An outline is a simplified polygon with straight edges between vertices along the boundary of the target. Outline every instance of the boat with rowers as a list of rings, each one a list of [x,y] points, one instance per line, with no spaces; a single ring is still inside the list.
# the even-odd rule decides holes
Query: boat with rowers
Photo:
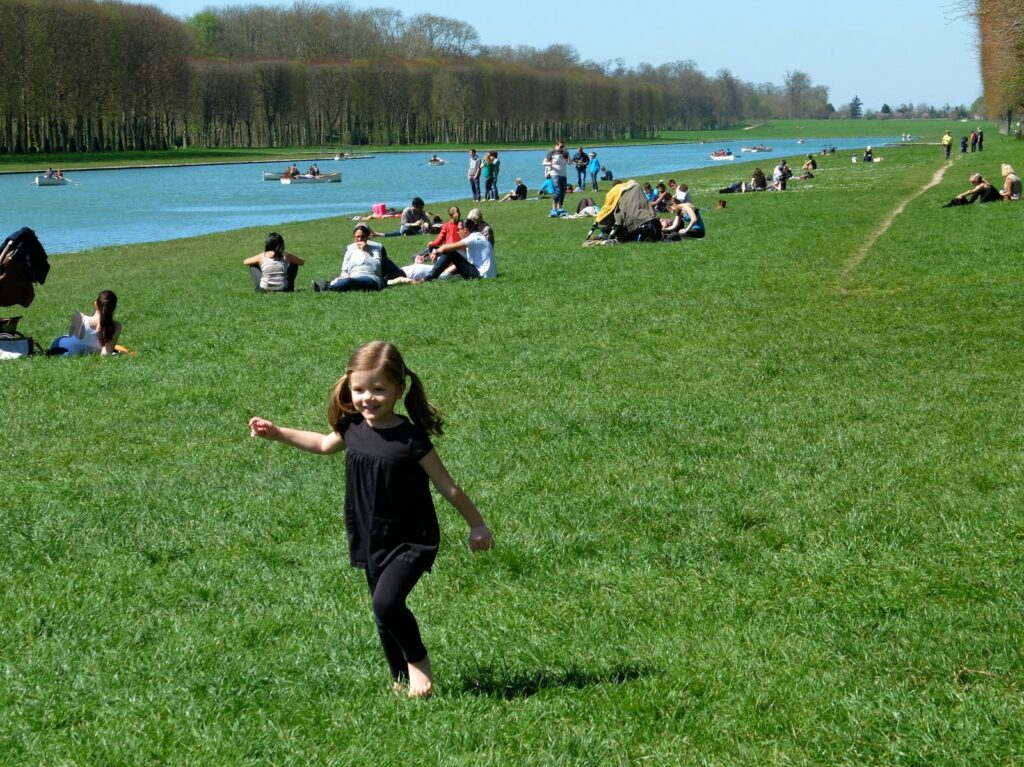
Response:
[[[321,173],[316,175],[304,174],[285,176],[280,177],[280,183],[289,185],[296,184],[321,183],[340,183],[342,179],[342,175],[340,171],[331,173]]]

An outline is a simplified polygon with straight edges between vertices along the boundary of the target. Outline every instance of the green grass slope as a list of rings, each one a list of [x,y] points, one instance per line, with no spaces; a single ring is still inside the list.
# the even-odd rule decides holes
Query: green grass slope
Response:
[[[65,331],[67,313],[112,287],[134,358],[33,359],[3,363],[0,405],[0,762],[13,765],[548,765],[1017,764],[1024,760],[1021,737],[1022,412],[1022,203],[942,209],[976,167],[995,180],[1002,160],[1024,168],[1024,147],[992,135],[983,154],[955,160],[942,182],[914,198],[943,164],[937,146],[881,148],[882,163],[853,165],[845,154],[823,159],[817,176],[782,193],[728,195],[728,208],[708,211],[705,241],[581,248],[589,222],[548,219],[546,203],[489,204],[484,211],[498,233],[499,280],[400,287],[379,294],[315,295],[305,287],[311,277],[335,274],[353,222],[339,219],[283,226],[289,249],[308,259],[294,295],[255,295],[241,263],[276,225],[201,238],[59,256],[21,328],[46,340]],[[443,554],[411,598],[435,664],[437,693],[414,704],[391,694],[361,574],[348,568],[342,524],[343,462],[249,439],[245,421],[256,413],[298,427],[325,429],[327,395],[354,346],[376,337],[395,341],[449,419],[438,451],[494,528],[498,549],[471,556],[459,515],[439,502]],[[752,163],[683,173],[701,207],[713,208],[719,186],[749,175]],[[418,237],[386,242],[399,264],[424,244]],[[861,247],[900,204],[907,208],[866,253]]]

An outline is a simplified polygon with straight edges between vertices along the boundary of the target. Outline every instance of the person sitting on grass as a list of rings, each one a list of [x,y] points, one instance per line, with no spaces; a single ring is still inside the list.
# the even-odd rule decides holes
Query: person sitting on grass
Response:
[[[977,200],[984,203],[1002,200],[1000,193],[991,183],[984,179],[980,173],[974,173],[970,178],[971,187],[953,198],[947,203],[945,207],[970,204]]]
[[[670,179],[668,183],[669,190],[671,194],[671,203],[692,202],[692,198],[689,192],[688,185],[684,183],[677,184],[674,179]]]
[[[671,199],[670,195],[666,188],[666,185],[662,182],[658,182],[655,187],[654,196],[651,200],[651,204],[653,209],[658,212],[665,212],[668,208],[668,204]]]
[[[386,251],[380,243],[370,240],[371,230],[366,223],[358,223],[353,231],[354,242],[347,246],[343,259],[340,276],[328,283],[323,277],[312,284],[314,292],[333,291],[339,292],[354,291],[375,291],[382,290],[384,286],[384,272],[387,259]]]
[[[1014,171],[1013,166],[1004,163],[1001,167],[1001,172],[1004,178],[1004,187],[1000,194],[1003,200],[1010,201],[1015,201],[1020,200],[1022,192],[1022,183],[1021,179]]]
[[[515,189],[500,199],[501,202],[508,201],[519,201],[526,200],[528,195],[528,191],[527,187],[521,178],[515,178]]]
[[[483,219],[481,209],[475,208],[470,210],[467,216],[467,220],[473,220],[476,225],[476,230],[486,238],[493,248],[495,244],[495,238],[494,231],[491,225]]]
[[[767,179],[761,168],[755,168],[750,181],[742,185],[741,192],[755,192],[766,191],[768,186]]]
[[[456,206],[451,206],[448,210],[449,220],[442,225],[437,237],[431,241],[421,254],[425,254],[441,245],[459,240],[458,229],[458,224],[461,220],[461,210]]]
[[[458,229],[458,225],[461,220],[461,212],[457,206],[451,206],[448,211],[450,220],[442,226],[439,234],[427,247],[415,254],[413,263],[405,267],[392,269],[385,265],[384,276],[388,285],[395,285],[423,279],[430,271],[437,256],[436,249],[445,244],[456,242],[461,239]]]
[[[496,277],[496,266],[493,245],[478,229],[478,221],[471,216],[459,225],[460,241],[442,246],[437,249],[437,258],[431,271],[423,280],[431,281],[441,276],[450,266],[454,265],[456,272],[465,279],[490,278]]]
[[[671,221],[663,220],[663,239],[670,240],[676,240],[685,238],[692,239],[699,239],[705,237],[704,223],[697,208],[691,202],[678,203],[673,206],[675,217]]]
[[[271,232],[266,236],[264,252],[254,255],[243,260],[243,265],[249,266],[254,280],[254,286],[258,292],[287,292],[293,290],[298,267],[304,264],[304,260],[286,251],[283,238],[279,233]]]
[[[115,345],[122,329],[122,324],[113,318],[117,305],[117,296],[112,290],[102,290],[96,298],[91,315],[79,312],[72,312],[70,329],[67,335],[55,338],[46,354],[69,356],[84,354],[99,354],[106,357],[115,353]]]
[[[390,237],[426,234],[431,231],[432,221],[432,216],[424,210],[424,201],[418,196],[412,199],[410,206],[404,209],[401,215],[401,222],[399,230],[381,235],[374,233],[378,236]]]
[[[776,191],[785,191],[787,186],[787,181],[793,174],[787,162],[784,158],[773,171],[772,188]]]

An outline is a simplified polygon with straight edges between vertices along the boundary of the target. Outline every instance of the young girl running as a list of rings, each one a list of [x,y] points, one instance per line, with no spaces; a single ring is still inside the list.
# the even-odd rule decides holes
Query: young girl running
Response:
[[[470,527],[469,546],[473,551],[491,548],[495,541],[473,502],[452,479],[432,445],[429,435],[442,435],[442,415],[427,399],[419,377],[407,368],[395,345],[377,340],[360,347],[352,356],[341,379],[335,384],[329,403],[328,418],[332,430],[326,434],[281,427],[257,416],[249,420],[251,436],[277,441],[314,453],[329,455],[346,449],[345,522],[352,566],[365,569],[378,631],[396,690],[407,681],[409,698],[427,696],[433,688],[429,655],[422,642],[416,619],[406,605],[406,598],[424,572],[431,570],[441,538],[427,479],[459,511]],[[404,402],[409,418],[395,413],[395,406],[407,389]]]

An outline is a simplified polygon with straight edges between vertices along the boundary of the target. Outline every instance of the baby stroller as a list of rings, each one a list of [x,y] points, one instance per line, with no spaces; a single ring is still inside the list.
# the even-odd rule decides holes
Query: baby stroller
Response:
[[[587,239],[593,239],[596,230],[600,230],[599,238],[616,240],[620,242],[654,242],[662,240],[662,228],[659,218],[652,208],[640,185],[635,181],[632,180],[613,186],[606,196],[605,203],[598,213]]]

